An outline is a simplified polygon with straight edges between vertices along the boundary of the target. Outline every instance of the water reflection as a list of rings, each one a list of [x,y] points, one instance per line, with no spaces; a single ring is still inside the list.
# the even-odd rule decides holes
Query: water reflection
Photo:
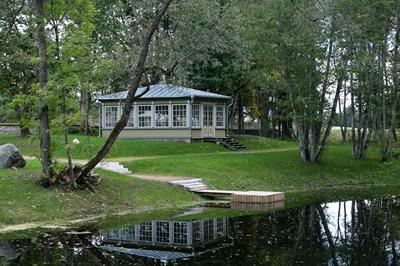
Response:
[[[311,205],[259,215],[205,219],[191,219],[183,220],[185,216],[169,220],[151,221],[99,233],[99,228],[81,228],[79,233],[62,232],[49,234],[42,234],[32,239],[0,240],[0,264],[21,265],[41,264],[78,265],[215,265],[337,265],[399,265],[400,231],[400,202],[398,198],[386,199],[362,200]]]
[[[228,218],[215,218],[217,219],[186,221],[165,221],[165,220],[146,222],[141,224],[131,226],[127,228],[114,230],[101,236],[103,241],[100,248],[104,250],[138,256],[155,260],[160,262],[166,265],[181,259],[187,259],[211,252],[219,248],[226,247],[229,239],[229,231]],[[221,246],[218,242],[222,242]]]

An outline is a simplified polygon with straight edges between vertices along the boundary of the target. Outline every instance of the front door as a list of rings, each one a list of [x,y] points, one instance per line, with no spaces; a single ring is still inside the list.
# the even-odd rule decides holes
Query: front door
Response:
[[[213,106],[211,105],[203,105],[203,138],[207,138],[214,137],[215,135],[215,131],[213,123]]]

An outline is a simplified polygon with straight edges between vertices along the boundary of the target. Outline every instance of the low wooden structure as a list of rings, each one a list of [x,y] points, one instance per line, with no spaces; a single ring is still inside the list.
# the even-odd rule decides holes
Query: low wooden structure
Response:
[[[246,203],[250,204],[254,203],[261,204],[269,204],[277,202],[284,202],[285,197],[283,192],[277,192],[255,191],[242,191],[220,190],[210,190],[205,190],[194,191],[202,196],[211,197],[230,197],[231,203]]]

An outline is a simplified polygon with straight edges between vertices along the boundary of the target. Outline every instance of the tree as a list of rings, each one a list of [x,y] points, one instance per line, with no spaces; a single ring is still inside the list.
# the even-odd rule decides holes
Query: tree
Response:
[[[82,178],[88,175],[93,168],[102,160],[111,148],[113,144],[122,130],[126,125],[132,108],[131,107],[135,99],[141,97],[146,91],[140,95],[136,95],[136,92],[142,78],[143,73],[145,69],[145,65],[148,52],[152,37],[158,26],[162,18],[166,12],[172,1],[173,0],[166,0],[161,6],[158,13],[151,24],[143,41],[141,54],[132,78],[130,85],[128,89],[128,94],[124,104],[124,107],[121,118],[118,121],[104,144],[101,149],[97,152],[96,156],[91,159],[83,168],[78,178]]]
[[[37,39],[39,55],[39,77],[40,99],[40,137],[42,172],[45,178],[48,179],[52,176],[53,172],[51,165],[52,165],[50,150],[51,147],[49,121],[49,109],[46,100],[47,67],[46,64],[46,44],[45,33],[44,8],[44,0],[34,0],[34,8],[36,17]]]

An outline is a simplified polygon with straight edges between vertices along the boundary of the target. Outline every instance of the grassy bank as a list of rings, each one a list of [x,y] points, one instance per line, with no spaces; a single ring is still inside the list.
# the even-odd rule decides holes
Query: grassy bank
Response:
[[[198,153],[210,153],[226,151],[226,149],[222,147],[211,143],[197,142],[188,144],[182,141],[166,141],[144,140],[140,140],[118,139],[107,156],[108,158],[115,157],[148,156],[157,156]],[[72,155],[74,159],[88,159],[96,154],[94,153],[105,143],[105,138],[102,138],[77,134],[70,134],[70,141],[76,138],[80,141],[80,145],[72,145]],[[0,145],[7,143],[11,143],[17,146],[24,155],[39,156],[39,140],[37,136],[22,138],[18,136],[10,135],[0,134]],[[62,158],[66,158],[65,147],[63,143],[63,137],[59,135],[52,135],[52,153],[53,157]]]
[[[387,163],[379,163],[376,151],[371,150],[368,158],[364,161],[352,160],[350,147],[346,145],[331,145],[322,164],[309,164],[300,162],[297,150],[251,153],[216,154],[204,156],[196,155],[176,156],[168,158],[162,158],[155,160],[146,160],[124,163],[130,170],[139,173],[145,173],[169,175],[178,175],[200,177],[213,188],[223,189],[263,190],[290,191],[302,191],[334,189],[341,187],[356,187],[390,185],[400,185],[400,161],[394,161]]]
[[[38,161],[29,161],[25,168],[17,171],[11,170],[0,170],[0,227],[5,225],[26,223],[29,222],[41,222],[62,224],[67,220],[86,218],[91,216],[106,215],[132,211],[136,212],[148,210],[167,208],[172,209],[190,205],[199,200],[197,196],[180,189],[159,182],[145,181],[101,170],[97,171],[103,178],[97,193],[93,194],[85,191],[80,191],[72,193],[60,193],[55,191],[55,189],[46,189],[39,186],[34,182],[33,177],[39,172],[40,166]]]
[[[210,143],[202,142],[186,143],[182,141],[135,140],[129,139],[118,139],[113,146],[106,158],[125,157],[137,157],[158,156],[175,155],[198,154],[210,153],[227,152],[228,150],[221,146]],[[70,141],[76,138],[80,141],[80,145],[72,145],[72,155],[74,159],[89,159],[105,143],[105,138],[102,138],[77,134],[70,134]],[[237,136],[236,138],[251,150],[282,149],[296,146],[295,142],[291,142],[251,136]],[[24,155],[35,156],[40,156],[39,145],[39,140],[37,136],[23,138],[13,135],[0,134],[0,145],[7,143],[11,143],[17,146]],[[65,158],[65,146],[63,143],[63,137],[59,135],[52,135],[52,155],[56,158]]]

